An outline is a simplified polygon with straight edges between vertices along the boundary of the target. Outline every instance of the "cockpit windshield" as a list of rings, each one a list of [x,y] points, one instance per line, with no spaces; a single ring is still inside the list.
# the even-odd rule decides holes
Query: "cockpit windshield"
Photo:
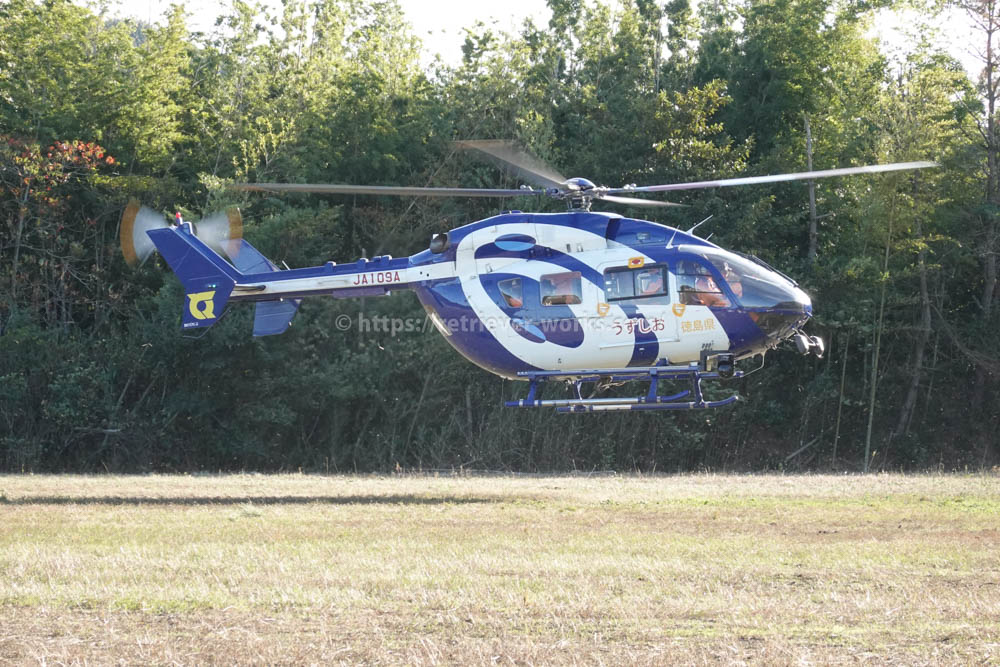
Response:
[[[744,308],[769,308],[794,306],[797,302],[796,290],[793,283],[778,273],[752,261],[747,258],[714,248],[686,246],[682,250],[702,257],[709,261],[719,272],[733,294]]]

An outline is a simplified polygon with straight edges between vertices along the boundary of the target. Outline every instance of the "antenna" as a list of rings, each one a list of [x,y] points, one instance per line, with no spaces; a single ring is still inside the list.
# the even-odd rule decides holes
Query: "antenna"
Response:
[[[710,215],[686,231],[689,234],[693,234],[695,229],[709,220],[715,216],[714,215]]]

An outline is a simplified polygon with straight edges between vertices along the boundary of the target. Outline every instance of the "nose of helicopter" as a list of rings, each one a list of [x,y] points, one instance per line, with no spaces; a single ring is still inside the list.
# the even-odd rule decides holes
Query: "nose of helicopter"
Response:
[[[802,327],[812,317],[813,311],[810,297],[794,283],[788,280],[785,284],[772,286],[775,290],[773,303],[751,315],[760,329],[773,344],[786,338]]]
[[[807,318],[811,317],[813,313],[812,305],[810,297],[802,290],[796,286],[794,289],[794,300],[806,317]]]

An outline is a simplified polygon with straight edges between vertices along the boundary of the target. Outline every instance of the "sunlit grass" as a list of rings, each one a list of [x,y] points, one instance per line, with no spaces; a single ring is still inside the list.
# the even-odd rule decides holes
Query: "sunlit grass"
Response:
[[[1000,476],[882,476],[472,477],[333,477],[248,475],[179,477],[0,477],[0,658],[13,661],[258,662],[290,661],[439,662],[855,662],[864,660],[962,663],[1000,660]]]

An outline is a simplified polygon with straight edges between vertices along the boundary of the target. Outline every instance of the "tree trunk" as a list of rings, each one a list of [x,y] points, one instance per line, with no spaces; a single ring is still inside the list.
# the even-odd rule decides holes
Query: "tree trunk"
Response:
[[[19,257],[25,221],[27,216],[27,204],[30,192],[30,187],[25,187],[24,193],[20,199],[19,205],[17,233],[15,239],[11,279],[11,301],[12,311],[16,302],[17,292],[17,274],[19,261]]]
[[[868,473],[871,457],[871,441],[878,380],[878,369],[880,349],[884,320],[886,296],[888,281],[888,262],[890,254],[892,232],[896,201],[894,195],[888,217],[888,228],[883,265],[882,286],[879,313],[876,328],[875,342],[872,365],[869,407],[865,446],[865,458],[863,468],[864,473]]]
[[[846,333],[846,337],[844,346],[840,384],[838,406],[833,443],[833,449],[831,459],[831,467],[836,466],[837,450],[839,440],[843,403],[844,405],[844,392],[846,375],[846,371],[850,342],[850,329]]]
[[[984,282],[981,305],[984,319],[989,320],[992,314],[992,306],[995,299],[997,282],[997,254],[996,250],[997,240],[997,231],[996,218],[990,221],[987,231],[986,241],[984,245]]]
[[[818,233],[815,190],[815,180],[808,181],[809,195],[809,238],[808,259],[811,264],[816,262],[817,256]],[[808,115],[804,115],[804,120],[806,136],[807,171],[813,171],[812,150],[812,139]]]
[[[926,250],[922,247],[918,255],[918,269],[920,292],[921,314],[921,323],[913,354],[913,361],[911,369],[911,377],[906,397],[902,405],[896,427],[893,432],[893,436],[908,433],[917,401],[919,388],[923,372],[923,362],[926,348],[930,338],[931,330],[931,306],[927,280],[926,259]],[[922,236],[920,216],[916,220],[915,234],[919,240]]]

